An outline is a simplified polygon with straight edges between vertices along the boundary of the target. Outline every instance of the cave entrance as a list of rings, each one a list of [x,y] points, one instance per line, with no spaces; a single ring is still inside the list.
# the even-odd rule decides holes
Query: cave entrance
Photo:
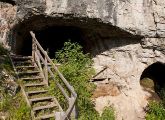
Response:
[[[53,27],[49,27],[41,30],[35,31],[34,32],[36,36],[37,39],[41,45],[48,53],[51,58],[54,58],[55,56],[55,52],[63,47],[64,43],[64,42],[71,41],[72,43],[75,42],[79,43],[80,45],[85,46],[84,43],[83,37],[81,29],[77,28],[78,27],[66,26],[55,26]],[[17,49],[17,54],[26,55],[31,55],[32,51],[32,39],[30,35],[29,33],[25,39],[21,41],[17,41],[22,43],[21,44],[20,46],[18,43],[18,47],[17,47],[15,47],[20,49]],[[18,48],[20,47],[21,45],[21,48]]]
[[[162,94],[163,90],[165,93],[165,64],[160,62],[155,62],[157,63],[154,63],[146,68],[143,72],[141,76],[140,81],[141,84],[144,88],[153,90],[157,93],[160,98],[161,98],[163,93]]]
[[[92,57],[96,56],[96,55],[100,54],[108,49],[111,49],[112,47],[116,47],[120,45],[124,45],[125,43],[130,44],[140,42],[138,41],[142,38],[139,36],[135,36],[128,32],[106,23],[102,23],[100,20],[87,18],[79,18],[71,16],[67,17],[68,16],[58,17],[50,17],[43,15],[34,15],[25,20],[20,22],[14,26],[10,33],[14,37],[10,37],[13,39],[9,39],[9,43],[11,47],[11,51],[16,54],[19,55],[31,55],[32,53],[32,37],[31,37],[29,32],[32,31],[36,34],[36,37],[39,42],[43,48],[49,52],[49,55],[52,59],[55,55],[55,52],[63,47],[64,42],[68,41],[75,42],[79,43],[83,48],[84,53],[90,53]],[[129,42],[122,42],[127,39]],[[129,41],[133,39],[135,41]],[[110,43],[107,41],[111,41]]]

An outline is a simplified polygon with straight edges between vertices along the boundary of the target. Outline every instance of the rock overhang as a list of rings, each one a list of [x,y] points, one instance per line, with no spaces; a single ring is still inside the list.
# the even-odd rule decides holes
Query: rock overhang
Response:
[[[107,0],[100,2],[101,1],[89,0],[91,1],[87,0],[86,1],[82,0],[77,1],[71,0],[62,0],[58,1],[48,0],[37,0],[35,1],[31,0],[25,1],[27,0],[17,0],[18,10],[19,11],[17,14],[19,19],[25,19],[33,13],[38,15],[45,14],[49,16],[55,16],[53,17],[62,16],[69,16],[71,15],[75,17],[82,18],[86,18],[97,19],[104,23],[107,23],[113,26],[115,26],[128,32],[134,35],[138,35],[146,37],[164,37],[164,31],[161,26],[163,25],[162,19],[165,15],[162,11],[158,17],[157,15],[160,4],[156,4],[153,0],[149,1],[151,2],[142,0],[129,1],[125,0],[126,1],[116,0],[118,1],[111,0]],[[163,3],[162,6],[164,5]]]

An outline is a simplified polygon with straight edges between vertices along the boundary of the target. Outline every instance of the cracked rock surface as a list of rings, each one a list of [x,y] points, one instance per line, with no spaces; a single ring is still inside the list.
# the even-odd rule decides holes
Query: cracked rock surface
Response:
[[[103,95],[100,93],[95,100],[96,110],[101,113],[104,107],[112,105],[115,108],[117,120],[141,120],[145,119],[145,114],[144,109],[148,102],[147,98],[152,95],[140,86],[140,78],[144,70],[155,62],[165,63],[165,0],[14,0],[15,4],[8,3],[4,1],[0,2],[0,41],[7,46],[11,47],[11,50],[15,49],[16,45],[21,47],[21,42],[27,37],[27,33],[31,30],[38,31],[46,27],[55,26],[73,26],[81,28],[83,36],[87,43],[85,47],[87,48],[89,53],[93,56],[94,66],[97,73],[106,67],[107,68],[96,77],[99,78],[108,78],[104,81],[101,84],[105,83],[106,84],[112,83],[114,85],[104,85],[100,87],[99,83],[98,88],[104,88],[107,93]],[[108,92],[108,90],[114,90],[114,93]],[[105,87],[109,86],[112,88],[106,89]]]

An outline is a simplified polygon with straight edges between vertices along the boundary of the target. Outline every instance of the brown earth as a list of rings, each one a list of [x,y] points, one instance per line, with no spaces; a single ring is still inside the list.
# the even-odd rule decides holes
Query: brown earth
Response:
[[[96,89],[93,93],[92,99],[93,98],[97,98],[103,96],[118,96],[120,93],[120,89],[119,91],[118,87],[111,83],[107,83],[109,84],[99,84]]]

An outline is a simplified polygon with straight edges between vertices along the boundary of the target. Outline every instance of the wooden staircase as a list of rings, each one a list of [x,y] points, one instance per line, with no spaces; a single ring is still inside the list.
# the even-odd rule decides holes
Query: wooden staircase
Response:
[[[14,55],[10,57],[12,57],[13,63],[16,69],[17,74],[20,80],[21,80],[21,84],[20,82],[23,92],[24,90],[24,95],[25,95],[29,105],[30,106],[32,110],[32,114],[33,118],[38,120],[42,119],[46,119],[55,118],[55,112],[60,111],[60,107],[57,103],[53,96],[51,96],[48,92],[48,86],[44,83],[44,79],[41,75],[38,67],[34,65],[34,64],[32,61],[32,57],[30,56],[20,56]]]
[[[73,88],[60,72],[57,67],[52,61],[39,43],[35,37],[35,33],[31,32],[30,33],[32,37],[32,56],[28,56],[14,55],[15,54],[10,55],[11,57],[14,68],[20,82],[21,89],[24,96],[28,105],[31,109],[31,115],[33,120],[41,120],[45,119],[48,120],[52,119],[59,120],[69,120],[72,116],[75,120],[77,116],[75,108],[75,104],[77,96],[77,95]],[[61,92],[61,93],[65,98],[67,102],[68,106],[68,108],[64,110],[61,106],[59,101],[55,98],[55,96],[50,95],[48,91],[49,85],[49,78],[53,79],[54,80],[56,85]],[[60,83],[55,79],[54,75],[55,71],[58,74],[60,79],[61,79]],[[64,87],[63,85],[65,85],[65,89]]]

